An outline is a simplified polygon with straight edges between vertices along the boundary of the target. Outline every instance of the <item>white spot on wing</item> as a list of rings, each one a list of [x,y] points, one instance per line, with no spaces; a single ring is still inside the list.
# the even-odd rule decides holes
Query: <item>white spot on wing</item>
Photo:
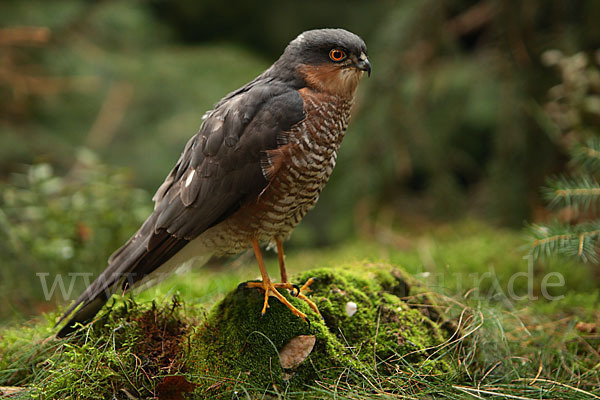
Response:
[[[189,187],[191,184],[195,175],[195,169],[192,169],[189,173],[185,183],[185,187]]]

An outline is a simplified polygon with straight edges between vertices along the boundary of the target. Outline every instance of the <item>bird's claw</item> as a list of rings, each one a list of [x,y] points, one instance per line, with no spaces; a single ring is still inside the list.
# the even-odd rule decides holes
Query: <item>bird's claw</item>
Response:
[[[324,321],[324,319],[315,303],[307,297],[304,293],[308,293],[312,290],[308,287],[319,279],[311,276],[302,286],[298,291],[296,297],[306,302],[313,311]]]
[[[312,284],[318,280],[318,278],[312,277],[308,279],[300,289],[299,292],[302,293],[307,293],[311,291],[312,290],[308,287]]]
[[[293,285],[289,283],[281,283],[275,284],[269,281],[262,281],[258,282],[247,282],[245,287],[252,287],[261,289],[265,292],[264,299],[263,307],[260,314],[264,315],[269,307],[268,300],[271,294],[290,309],[294,315],[299,317],[306,322],[308,322],[306,315],[291,304],[284,296],[280,294],[277,288],[294,289]]]
[[[237,287],[242,288],[257,288],[263,290],[265,293],[263,307],[261,311],[261,315],[264,315],[269,307],[268,300],[271,294],[290,309],[294,315],[299,317],[310,325],[310,323],[305,314],[292,305],[277,289],[281,288],[289,290],[293,296],[302,300],[307,303],[312,310],[323,320],[324,320],[315,303],[304,294],[310,292],[309,286],[315,282],[318,278],[310,277],[301,288],[298,285],[287,282],[281,283],[273,283],[269,281],[249,282],[244,282]]]

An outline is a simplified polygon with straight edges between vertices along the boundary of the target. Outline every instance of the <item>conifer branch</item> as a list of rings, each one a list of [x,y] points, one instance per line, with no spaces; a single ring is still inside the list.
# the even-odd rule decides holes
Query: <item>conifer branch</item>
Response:
[[[577,175],[563,175],[547,181],[547,187],[543,189],[544,196],[549,202],[551,207],[565,207],[569,218],[564,222],[556,222],[547,226],[539,225],[530,225],[527,229],[529,237],[529,254],[535,258],[553,255],[575,257],[585,262],[600,263],[598,252],[600,244],[600,220],[589,220],[598,216],[596,208],[600,199],[600,139],[597,124],[588,125],[585,115],[591,112],[600,115],[600,111],[597,106],[591,111],[585,104],[597,102],[596,80],[600,71],[595,65],[586,66],[585,57],[582,53],[567,57],[556,51],[545,53],[547,65],[559,66],[563,82],[559,90],[549,90],[551,101],[543,108],[544,112],[538,118],[540,125],[548,131],[554,141],[568,146],[571,167]]]
[[[570,156],[573,164],[581,168],[587,169],[590,172],[600,172],[600,138],[594,136],[589,138],[583,143],[577,144],[573,146],[570,152]]]
[[[529,252],[534,258],[547,257],[555,255],[560,255],[578,258],[584,262],[598,263],[600,261],[597,252],[597,248],[600,241],[600,220],[568,227],[557,223],[548,226],[538,225],[532,225],[528,227],[528,233],[532,244]]]
[[[544,189],[544,195],[550,202],[550,206],[554,207],[558,206],[563,207],[567,206],[575,208],[582,211],[587,211],[591,206],[595,206],[600,198],[600,185],[596,179],[588,175],[571,178],[565,176],[548,180],[548,187]]]

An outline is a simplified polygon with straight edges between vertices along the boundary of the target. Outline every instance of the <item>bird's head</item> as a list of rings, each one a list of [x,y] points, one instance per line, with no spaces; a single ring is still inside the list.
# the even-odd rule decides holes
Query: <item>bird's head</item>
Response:
[[[284,67],[311,88],[333,94],[345,96],[353,96],[358,83],[365,71],[370,76],[371,66],[366,54],[367,50],[364,41],[358,36],[348,31],[341,29],[319,29],[304,32],[294,39],[287,47],[275,66]]]

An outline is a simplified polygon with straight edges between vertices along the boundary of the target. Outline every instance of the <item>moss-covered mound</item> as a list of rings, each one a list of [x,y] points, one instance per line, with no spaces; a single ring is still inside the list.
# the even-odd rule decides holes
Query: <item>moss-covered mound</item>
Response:
[[[264,317],[260,314],[264,297],[263,292],[242,285],[228,295],[212,309],[207,319],[190,338],[190,353],[186,367],[191,379],[198,384],[196,391],[197,398],[216,397],[234,392],[261,393],[268,391],[287,393],[304,390],[308,387],[328,386],[340,383],[363,386],[372,377],[396,377],[416,370],[434,375],[447,372],[450,366],[436,350],[447,338],[444,331],[418,308],[411,307],[404,299],[408,294],[409,287],[402,273],[388,266],[382,267],[372,266],[360,271],[321,269],[306,272],[296,280],[301,283],[312,277],[316,280],[310,287],[310,297],[321,310],[323,321],[304,301],[284,293],[291,303],[309,316],[310,325],[296,317],[275,298],[270,298],[270,307]],[[283,350],[290,341],[314,336],[314,348],[310,339],[297,350],[300,358],[308,355],[300,364],[291,366],[282,357],[289,355]]]
[[[35,324],[8,329],[0,332],[0,392],[16,391],[16,398],[120,399],[141,398],[177,399],[190,398],[236,398],[235,392],[245,398],[263,398],[266,393],[306,398],[307,391],[320,398],[319,390],[330,393],[342,386],[376,392],[378,385],[401,388],[409,385],[418,391],[419,383],[450,371],[449,363],[440,350],[448,335],[435,321],[439,316],[423,296],[411,296],[412,302],[408,302],[409,286],[404,274],[388,265],[381,266],[361,264],[344,269],[320,269],[307,272],[293,281],[302,282],[315,277],[309,296],[321,310],[323,320],[302,300],[283,292],[290,302],[308,315],[309,323],[302,321],[274,297],[270,297],[270,309],[261,317],[264,293],[241,285],[216,304],[207,316],[202,306],[186,304],[176,299],[157,303],[137,303],[130,298],[107,306],[93,324],[64,340],[53,340],[55,315]],[[427,303],[425,307],[417,307],[417,303]]]

